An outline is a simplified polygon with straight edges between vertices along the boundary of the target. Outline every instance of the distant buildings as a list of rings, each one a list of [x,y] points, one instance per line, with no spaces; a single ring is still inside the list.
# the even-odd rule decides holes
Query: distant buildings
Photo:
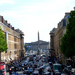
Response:
[[[40,49],[44,50],[48,50],[49,48],[49,42],[44,41],[40,40],[39,41]],[[28,43],[24,43],[29,45],[28,48],[30,50],[38,50],[38,41],[34,42]]]
[[[1,60],[4,61],[9,62],[10,60],[21,59],[19,58],[24,57],[24,51],[25,53],[24,44],[24,33],[19,29],[15,29],[14,26],[13,28],[11,24],[6,21],[8,20],[4,20],[3,16],[0,16],[0,25],[4,34],[5,34],[6,39],[8,47],[8,50],[5,52],[1,52]]]
[[[29,43],[24,43],[29,45],[28,48],[30,50],[39,50],[37,49],[48,50],[49,48],[49,42],[44,41],[40,40],[39,31],[38,34],[38,41],[33,42]]]

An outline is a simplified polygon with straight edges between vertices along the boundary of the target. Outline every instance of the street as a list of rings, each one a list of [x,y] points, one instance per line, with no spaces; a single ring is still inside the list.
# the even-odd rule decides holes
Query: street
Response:
[[[64,75],[65,74],[65,75],[69,75],[70,72],[69,72],[69,70],[67,71],[66,68],[64,68],[65,71],[63,71],[63,69],[61,69],[62,68],[62,65],[58,63],[54,63],[51,61],[48,62],[48,57],[45,56],[37,55],[35,57],[33,57],[33,55],[28,56],[27,58],[18,63],[18,62],[17,63],[15,62],[13,66],[15,66],[16,63],[16,73],[18,73],[18,75],[54,75],[54,73],[56,73],[55,75],[57,74],[59,74],[59,75]],[[15,75],[15,71],[13,70],[11,75]],[[9,75],[9,72],[6,72],[6,75]],[[73,74],[70,74],[70,75],[73,75]],[[36,58],[34,59],[34,58]],[[19,69],[19,68],[21,68]],[[56,65],[56,66],[55,66]],[[60,66],[59,65],[60,65]],[[55,68],[54,68],[55,67]],[[61,71],[60,71],[61,70]],[[17,74],[16,74],[17,75]]]

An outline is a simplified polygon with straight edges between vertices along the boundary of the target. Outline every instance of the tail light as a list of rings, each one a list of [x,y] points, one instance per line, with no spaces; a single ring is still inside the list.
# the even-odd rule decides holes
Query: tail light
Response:
[[[24,71],[23,74],[25,74]]]

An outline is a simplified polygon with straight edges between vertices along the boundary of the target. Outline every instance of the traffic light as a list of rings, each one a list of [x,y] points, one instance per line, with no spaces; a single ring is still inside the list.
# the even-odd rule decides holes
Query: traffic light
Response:
[[[16,67],[14,65],[14,70],[16,73]]]
[[[12,73],[12,68],[9,69],[9,74],[11,75]]]

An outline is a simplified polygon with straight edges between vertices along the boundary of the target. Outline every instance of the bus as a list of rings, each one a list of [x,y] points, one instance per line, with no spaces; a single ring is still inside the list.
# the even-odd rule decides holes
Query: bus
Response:
[[[6,75],[6,69],[5,62],[0,62],[0,75]]]
[[[54,63],[56,64],[53,64],[53,70],[57,70],[61,72],[62,70],[62,65],[58,63]]]

